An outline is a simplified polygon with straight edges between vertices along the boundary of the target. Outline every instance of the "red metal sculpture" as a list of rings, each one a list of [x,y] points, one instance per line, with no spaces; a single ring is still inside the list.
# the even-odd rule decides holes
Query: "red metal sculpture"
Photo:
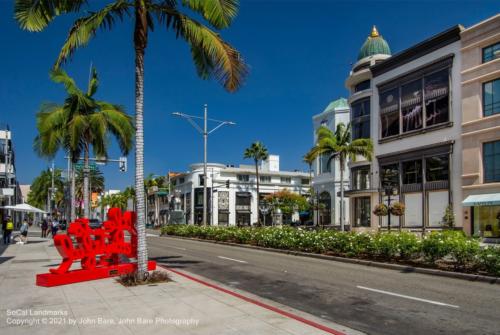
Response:
[[[102,227],[94,229],[90,228],[88,219],[78,219],[70,224],[66,234],[56,235],[53,243],[64,260],[57,269],[49,269],[49,273],[37,274],[36,285],[49,287],[115,276],[134,272],[137,267],[137,263],[121,262],[121,257],[132,258],[137,258],[137,235],[135,227],[136,213],[128,211],[122,214],[121,210],[117,208],[111,208],[108,212],[108,221],[104,222]],[[74,262],[80,260],[81,264],[81,269],[69,271]],[[153,270],[157,267],[155,261],[148,261],[148,270]]]

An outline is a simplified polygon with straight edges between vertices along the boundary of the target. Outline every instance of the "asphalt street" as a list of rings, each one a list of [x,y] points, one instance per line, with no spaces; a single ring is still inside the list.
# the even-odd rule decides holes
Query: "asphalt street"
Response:
[[[500,334],[500,285],[484,283],[370,267],[366,266],[263,251],[167,237],[156,237],[148,234],[149,258],[170,267],[181,269],[286,305],[334,322],[371,334]]]

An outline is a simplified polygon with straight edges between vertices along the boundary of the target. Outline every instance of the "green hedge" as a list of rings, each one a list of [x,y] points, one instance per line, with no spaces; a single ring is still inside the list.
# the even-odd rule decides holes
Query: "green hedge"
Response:
[[[287,227],[279,228],[274,227],[254,228],[183,225],[168,225],[162,228],[162,234],[189,237],[254,245],[265,247],[290,250],[369,259],[391,261],[397,261],[447,269],[452,268],[459,271],[484,273],[500,276],[500,248],[487,247],[481,250],[478,240],[467,237],[461,231],[451,231],[433,232],[421,238],[410,232],[388,232],[368,233],[342,232],[330,230],[309,231]]]

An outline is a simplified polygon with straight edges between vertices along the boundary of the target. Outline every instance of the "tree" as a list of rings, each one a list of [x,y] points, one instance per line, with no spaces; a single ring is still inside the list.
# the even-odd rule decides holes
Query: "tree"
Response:
[[[49,190],[52,185],[52,174],[51,169],[46,169],[41,172],[39,176],[34,179],[31,185],[30,190],[27,201],[29,204],[38,208],[42,208],[46,207],[47,202],[50,197]],[[54,185],[56,189],[54,196],[54,202],[56,207],[60,207],[63,203],[64,199],[64,181],[62,177],[62,171],[59,169],[54,169]]]
[[[67,73],[60,69],[51,71],[50,76],[53,81],[64,85],[67,96],[63,104],[45,103],[37,114],[37,123],[38,133],[34,145],[36,153],[43,157],[53,158],[60,149],[66,151],[74,162],[78,161],[83,151],[84,164],[83,173],[83,197],[85,212],[84,216],[88,218],[90,213],[89,196],[89,155],[91,146],[95,156],[106,158],[108,149],[108,138],[110,133],[116,139],[123,154],[127,155],[132,146],[134,132],[134,128],[131,117],[124,112],[123,107],[95,99],[94,95],[97,91],[99,83],[97,72],[93,67],[86,92],[81,90]]]
[[[256,176],[257,200],[256,198],[257,203],[258,225],[260,225],[260,212],[259,203],[260,197],[259,199],[260,194],[259,189],[259,171],[258,166],[260,162],[267,159],[269,155],[266,147],[260,142],[258,141],[251,144],[250,148],[245,149],[244,156],[245,159],[253,159],[255,164]]]
[[[203,24],[180,11],[178,1],[172,0],[116,0],[96,11],[81,11],[81,16],[74,23],[55,63],[57,68],[68,59],[77,48],[87,45],[99,29],[104,30],[112,30],[117,20],[122,21],[126,17],[134,19],[133,41],[135,54],[136,166],[135,186],[137,195],[138,277],[143,279],[147,270],[147,253],[145,231],[144,163],[143,110],[144,57],[148,41],[148,33],[154,29],[155,22],[173,32],[177,38],[182,38],[189,44],[193,60],[199,76],[204,79],[215,78],[231,93],[240,87],[247,72],[247,68],[239,52],[221,38],[220,34],[208,26],[218,30],[227,28],[238,14],[239,0],[183,0],[180,4],[187,10],[201,15],[208,25]],[[44,0],[15,0],[15,17],[21,28],[30,31],[42,31],[58,15],[79,12],[87,0]]]
[[[352,140],[351,135],[351,126],[349,123],[347,126],[343,123],[339,123],[336,128],[335,133],[323,126],[317,130],[317,140],[315,145],[310,152],[314,157],[318,157],[320,155],[329,155],[328,165],[332,159],[336,159],[339,161],[340,171],[340,190],[341,194],[340,211],[340,216],[341,230],[344,231],[344,223],[345,219],[343,211],[344,195],[344,178],[343,178],[347,160],[356,161],[357,156],[362,156],[370,162],[372,158],[373,146],[371,139],[364,138]]]
[[[299,194],[292,192],[287,189],[286,189],[267,195],[265,198],[266,201],[276,208],[280,208],[283,214],[292,214],[296,211],[305,211],[309,209],[310,205],[305,197]]]
[[[103,175],[101,171],[97,169],[91,169],[87,175],[88,183],[85,187],[84,174],[83,170],[77,170],[75,181],[75,193],[76,199],[78,199],[80,203],[85,203],[85,196],[89,194],[84,191],[87,186],[88,191],[90,191],[90,194],[95,193],[99,194],[103,192],[105,188],[105,180]]]

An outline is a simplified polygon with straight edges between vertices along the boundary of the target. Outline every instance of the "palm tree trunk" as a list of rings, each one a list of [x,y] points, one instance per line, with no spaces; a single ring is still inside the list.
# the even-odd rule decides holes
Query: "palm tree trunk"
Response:
[[[343,231],[345,230],[344,223],[344,177],[343,179],[344,173],[344,162],[341,158],[340,163],[340,176],[341,180],[340,183],[341,193],[340,212],[340,219],[341,231]]]
[[[144,6],[144,2],[140,0],[136,0],[135,5],[135,25],[134,36],[135,58],[135,118],[136,132],[135,141],[136,145],[135,160],[135,184],[137,205],[137,221],[136,225],[137,235],[137,265],[138,263],[137,274],[140,280],[144,280],[147,272],[148,251],[147,251],[145,231],[145,203],[144,180],[144,142],[143,125],[144,73],[144,57],[147,44],[147,23],[146,10]]]
[[[255,160],[256,174],[256,178],[257,194],[256,198],[257,206],[257,217],[258,215],[257,222],[257,226],[260,226],[260,218],[259,197],[259,179],[258,166],[258,162],[259,161]]]
[[[84,215],[85,219],[90,217],[89,198],[89,145],[87,144],[85,145],[84,158],[83,178],[84,184],[83,196],[84,198]]]
[[[70,222],[73,222],[76,218],[76,197],[75,190],[76,192],[75,177],[75,171],[74,164],[75,163],[71,162],[71,192],[71,202],[70,206],[71,210],[70,218]]]

